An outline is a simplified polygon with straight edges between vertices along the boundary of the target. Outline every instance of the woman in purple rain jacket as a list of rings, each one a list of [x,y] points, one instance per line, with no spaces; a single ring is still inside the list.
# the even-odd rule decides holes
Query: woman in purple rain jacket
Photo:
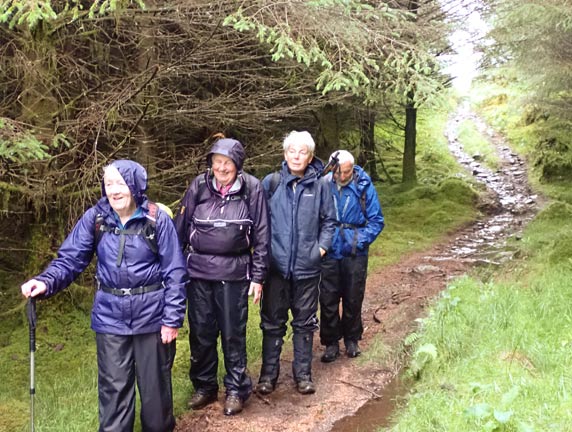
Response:
[[[129,160],[118,160],[105,167],[102,188],[103,196],[96,205],[87,210],[60,247],[57,258],[53,260],[44,272],[22,285],[21,290],[25,297],[48,298],[70,285],[97,254],[96,289],[92,312],[92,328],[96,333],[100,432],[132,432],[135,416],[135,381],[139,390],[141,402],[141,420],[143,431],[171,432],[175,425],[172,402],[171,371],[178,329],[183,325],[186,303],[185,288],[187,277],[185,264],[173,222],[167,214],[148,201],[145,192],[147,188],[147,173],[141,165]]]

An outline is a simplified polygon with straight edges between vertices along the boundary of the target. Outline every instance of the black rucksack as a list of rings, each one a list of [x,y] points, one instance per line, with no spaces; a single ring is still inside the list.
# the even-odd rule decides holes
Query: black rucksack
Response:
[[[146,221],[144,225],[138,228],[122,229],[116,227],[112,227],[105,224],[105,217],[101,214],[97,214],[95,221],[95,248],[98,245],[104,232],[108,232],[117,235],[138,235],[142,236],[151,250],[154,254],[158,254],[158,248],[156,232],[156,219],[158,211],[158,206],[152,202],[148,202],[148,206],[149,212],[146,216]],[[121,239],[120,246],[117,262],[117,266],[120,266],[123,254],[124,244],[124,238]]]

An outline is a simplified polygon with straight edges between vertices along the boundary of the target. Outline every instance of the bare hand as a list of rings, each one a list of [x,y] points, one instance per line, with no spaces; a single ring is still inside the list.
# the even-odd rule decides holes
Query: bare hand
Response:
[[[170,343],[176,339],[178,335],[178,329],[169,327],[163,325],[161,328],[161,339],[163,344],[167,344]]]
[[[261,297],[262,291],[263,288],[261,284],[255,282],[251,282],[248,294],[249,296],[253,294],[254,294],[253,304],[258,304],[259,301]]]
[[[45,283],[36,279],[32,279],[21,285],[21,292],[26,298],[31,297],[35,297],[39,295],[43,294],[47,291],[47,287]]]
[[[320,247],[319,249],[320,251],[320,256],[323,257],[326,253],[327,251]]]

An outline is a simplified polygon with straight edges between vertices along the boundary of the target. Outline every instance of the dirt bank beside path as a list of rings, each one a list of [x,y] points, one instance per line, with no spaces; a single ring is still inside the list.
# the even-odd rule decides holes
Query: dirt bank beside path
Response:
[[[412,254],[396,264],[369,275],[363,311],[365,329],[361,346],[363,351],[371,350],[378,336],[386,346],[396,347],[415,327],[415,319],[424,315],[427,304],[444,288],[451,279],[465,273],[476,263],[496,264],[510,258],[510,252],[498,247],[509,236],[521,230],[523,226],[537,212],[536,197],[531,194],[527,181],[525,163],[509,150],[498,135],[490,134],[491,141],[498,149],[503,166],[495,173],[488,171],[459,148],[454,128],[463,119],[475,115],[461,109],[451,121],[447,134],[453,153],[471,170],[473,175],[492,190],[485,208],[494,214],[451,235],[448,239],[426,251]],[[257,432],[328,432],[337,420],[353,414],[370,399],[375,398],[401,367],[398,360],[387,364],[374,364],[342,356],[338,361],[328,364],[321,363],[319,359],[323,352],[316,334],[312,374],[318,390],[314,395],[302,396],[296,392],[291,373],[291,343],[285,343],[286,351],[282,357],[281,375],[275,392],[265,397],[254,394],[247,403],[243,413],[234,417],[225,417],[222,412],[224,395],[220,393],[218,402],[202,410],[185,414],[178,421],[176,432],[200,431]],[[253,381],[258,379],[258,370],[250,370]]]

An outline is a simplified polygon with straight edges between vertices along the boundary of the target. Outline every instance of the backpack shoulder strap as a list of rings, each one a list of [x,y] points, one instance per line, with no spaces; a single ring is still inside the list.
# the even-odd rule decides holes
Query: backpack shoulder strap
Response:
[[[244,200],[249,211],[249,215],[252,214],[250,207],[250,190],[248,182],[248,179],[244,176],[243,175],[244,188],[243,186],[242,196]]]
[[[276,190],[280,183],[281,179],[280,172],[278,171],[274,171],[276,172],[273,172],[270,178],[270,186],[268,192],[268,199],[270,199]]]
[[[147,220],[141,234],[142,234],[145,240],[150,248],[154,254],[158,254],[158,248],[156,232],[156,221],[158,210],[158,206],[154,202],[148,201],[148,209],[149,211],[146,217]]]
[[[202,177],[199,179],[197,191],[194,198],[195,206],[195,207],[203,201],[211,195],[209,194],[205,194],[205,191],[208,191],[208,187],[206,181],[207,181],[204,176],[200,176]]]
[[[146,217],[151,220],[150,221],[154,226],[156,223],[156,219],[158,211],[158,206],[156,203],[149,201],[148,204],[148,208],[149,212],[147,216]]]
[[[366,200],[366,188],[364,188],[361,193],[360,198],[360,206],[363,214],[367,221]],[[354,178],[353,178],[356,189],[359,190],[358,187],[358,180],[356,176],[354,174]]]
[[[95,219],[95,229],[94,227],[95,235],[95,249],[97,249],[97,247],[106,228],[103,215],[101,213],[97,213]]]

